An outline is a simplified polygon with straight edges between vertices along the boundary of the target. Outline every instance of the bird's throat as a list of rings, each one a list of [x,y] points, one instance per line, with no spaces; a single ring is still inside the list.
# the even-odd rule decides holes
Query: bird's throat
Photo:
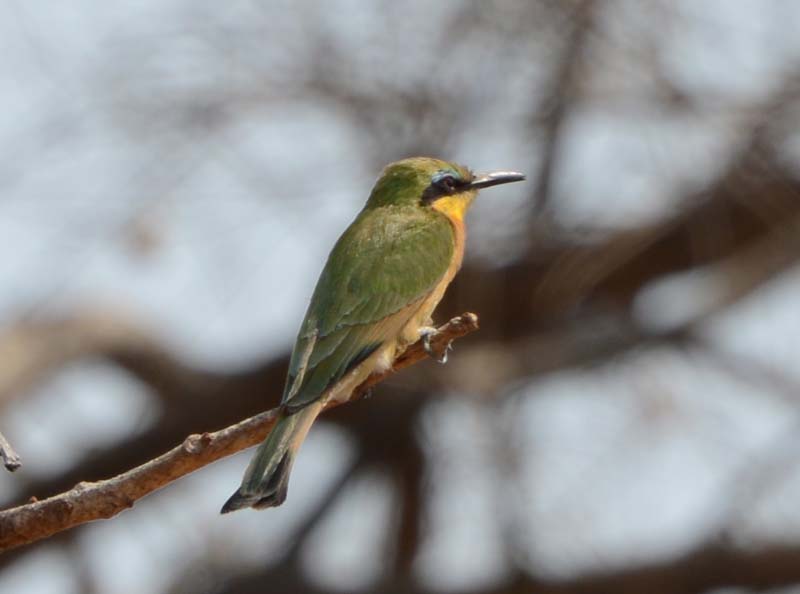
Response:
[[[468,194],[458,194],[441,198],[437,200],[432,204],[433,208],[446,215],[452,221],[457,224],[463,224],[465,215],[474,198],[474,193]]]

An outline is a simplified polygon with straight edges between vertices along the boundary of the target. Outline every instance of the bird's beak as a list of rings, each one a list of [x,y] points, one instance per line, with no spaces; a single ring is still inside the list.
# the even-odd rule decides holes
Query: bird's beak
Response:
[[[521,181],[525,180],[525,175],[521,173],[512,171],[494,171],[483,174],[478,174],[469,185],[470,189],[479,189],[502,184]]]

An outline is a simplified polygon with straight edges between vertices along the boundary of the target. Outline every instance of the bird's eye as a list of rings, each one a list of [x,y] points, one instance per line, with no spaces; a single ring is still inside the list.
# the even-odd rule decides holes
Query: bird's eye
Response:
[[[447,193],[451,193],[455,191],[457,184],[455,177],[451,175],[445,175],[436,180],[435,184],[443,191]]]

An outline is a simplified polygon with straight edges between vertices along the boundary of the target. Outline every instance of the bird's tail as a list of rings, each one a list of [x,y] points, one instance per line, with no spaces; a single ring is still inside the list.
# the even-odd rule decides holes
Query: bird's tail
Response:
[[[221,509],[222,514],[248,507],[259,509],[278,506],[282,504],[286,498],[290,473],[295,456],[306,436],[313,422],[322,409],[322,402],[315,402],[293,413],[283,412],[263,443],[259,447],[249,465],[239,488],[228,500]]]

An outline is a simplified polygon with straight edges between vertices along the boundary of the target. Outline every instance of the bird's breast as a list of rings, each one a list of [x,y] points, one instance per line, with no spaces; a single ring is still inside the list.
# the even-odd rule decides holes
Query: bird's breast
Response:
[[[419,308],[402,331],[400,343],[406,345],[410,344],[419,339],[419,329],[424,326],[429,326],[431,322],[431,317],[436,307],[443,297],[446,290],[459,270],[463,259],[466,234],[465,226],[462,219],[448,217],[453,228],[454,247],[453,254],[449,267],[439,282],[427,296],[422,299]]]

